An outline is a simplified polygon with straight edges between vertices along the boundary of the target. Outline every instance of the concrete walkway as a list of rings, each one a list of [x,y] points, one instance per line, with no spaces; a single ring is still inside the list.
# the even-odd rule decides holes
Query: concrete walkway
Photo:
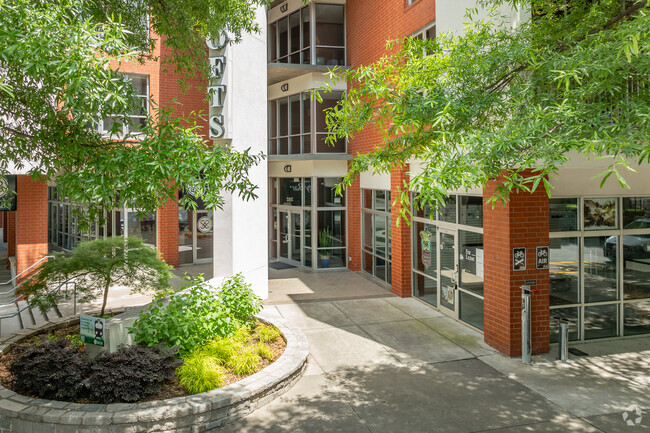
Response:
[[[303,378],[286,394],[245,418],[218,431],[229,432],[458,432],[623,432],[650,431],[650,338],[581,345],[581,350],[598,356],[576,358],[565,364],[552,361],[552,357],[536,357],[533,367],[503,356],[483,343],[481,334],[445,316],[417,300],[397,298],[359,274],[347,271],[320,273],[292,269],[270,272],[270,294],[266,310],[302,328],[310,343],[309,366]],[[643,410],[641,424],[629,427],[623,419],[622,413],[633,404]],[[628,419],[634,422],[638,415],[630,412]]]

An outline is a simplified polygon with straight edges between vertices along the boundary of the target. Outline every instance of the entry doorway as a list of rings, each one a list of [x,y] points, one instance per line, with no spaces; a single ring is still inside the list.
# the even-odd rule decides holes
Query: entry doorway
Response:
[[[195,211],[179,209],[179,264],[195,264],[210,263],[213,261],[214,249],[214,223],[213,212],[208,210],[199,210]]]
[[[302,261],[301,253],[302,251],[302,234],[301,213],[298,211],[291,211],[279,210],[279,225],[280,245],[278,257],[280,261],[286,262],[300,267]]]
[[[454,318],[458,318],[458,298],[459,258],[457,253],[458,249],[457,245],[458,235],[457,230],[442,229],[441,227],[437,232],[439,249],[438,260],[438,268],[439,282],[438,294],[439,296],[438,303],[440,311]]]

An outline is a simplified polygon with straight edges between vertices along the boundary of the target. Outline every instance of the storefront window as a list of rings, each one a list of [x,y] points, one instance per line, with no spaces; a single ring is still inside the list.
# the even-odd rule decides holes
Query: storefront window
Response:
[[[483,202],[482,197],[476,196],[460,196],[460,224],[476,227],[482,227],[483,223]]]
[[[646,334],[650,333],[650,301],[643,302],[627,303],[624,308],[624,329],[625,335],[631,335]]]
[[[578,199],[572,198],[549,199],[549,229],[552,232],[567,231],[574,231],[578,230]]]
[[[580,302],[579,259],[579,249],[578,238],[573,237],[571,238],[558,238],[550,239],[550,268],[549,272],[550,284],[550,305],[554,305],[575,304]]]
[[[585,307],[584,325],[585,339],[603,338],[608,337],[613,337],[618,335],[618,304],[612,304],[608,305],[588,306]]]
[[[317,195],[318,199],[318,207],[341,207],[345,206],[345,193],[342,195],[337,195],[335,190],[337,185],[341,180],[337,178],[317,178],[318,191]]]
[[[280,204],[287,206],[302,206],[302,191],[303,189],[302,184],[303,178],[280,178]]]
[[[330,257],[327,266],[325,261],[321,260],[319,264],[319,268],[346,267],[345,254],[346,239],[345,236],[345,211],[340,210],[318,211],[318,226],[319,232],[318,253],[322,257],[329,254]]]
[[[617,259],[616,236],[610,236],[608,237],[588,237],[584,238],[584,279],[585,301],[587,303],[601,302],[618,299],[617,280]]]
[[[391,259],[390,252],[391,238],[390,191],[384,190],[373,190],[365,189],[361,191],[364,198],[363,203],[362,220],[363,269],[370,274],[383,281],[389,283],[391,282]]]
[[[568,323],[569,333],[569,340],[572,341],[580,340],[580,331],[579,308],[575,307],[576,308],[560,308],[551,310],[549,325],[550,331],[550,343],[557,343],[560,329],[560,321],[565,319]]]
[[[583,211],[584,215],[584,230],[609,230],[618,228],[617,219],[617,199],[613,198],[590,198],[588,199],[584,199]]]
[[[439,216],[439,220],[452,223],[457,223],[456,202],[456,195],[451,195],[445,199],[445,203],[444,207],[440,209]]]
[[[623,209],[623,225],[625,229],[650,229],[650,197],[625,197],[622,199]]]
[[[483,295],[484,275],[483,234],[459,230],[460,240],[460,283],[460,287],[463,289],[481,296]]]

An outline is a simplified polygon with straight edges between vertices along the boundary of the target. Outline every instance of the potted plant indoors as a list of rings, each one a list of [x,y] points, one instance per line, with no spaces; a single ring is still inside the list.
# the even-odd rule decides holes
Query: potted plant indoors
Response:
[[[332,233],[330,228],[327,227],[319,231],[319,247],[323,248],[327,248],[331,247],[332,241]],[[321,264],[321,268],[329,268],[330,250],[321,250],[319,252]]]

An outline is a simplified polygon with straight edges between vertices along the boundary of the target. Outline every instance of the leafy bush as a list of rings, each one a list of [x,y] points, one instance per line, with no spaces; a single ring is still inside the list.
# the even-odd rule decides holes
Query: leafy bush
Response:
[[[177,376],[181,385],[191,394],[196,394],[204,392],[220,387],[225,381],[226,370],[220,364],[220,360],[215,357],[207,355],[204,351],[198,351],[185,357],[183,365],[177,369]]]
[[[225,337],[233,335],[237,330],[252,323],[252,316],[261,311],[261,299],[254,294],[240,274],[225,280],[221,287],[215,289],[204,283],[203,279],[190,279],[190,288],[171,298],[167,306],[162,299],[155,302],[142,312],[129,331],[134,334],[135,341],[146,346],[161,344],[180,347],[182,353],[189,353],[196,347],[216,337]]]
[[[13,388],[17,392],[47,399],[74,401],[84,394],[84,389],[81,379],[86,376],[88,367],[86,361],[76,347],[71,347],[63,340],[46,340],[39,344],[20,345],[15,348],[17,355],[12,362],[9,368],[14,378]]]
[[[92,361],[89,368],[89,376],[82,382],[88,390],[89,397],[101,403],[110,403],[117,400],[128,402],[135,402],[159,391],[162,383],[174,378],[176,368],[181,364],[181,360],[177,358],[178,348],[168,348],[161,346],[146,348],[135,346],[121,346],[116,353],[103,352]]]
[[[258,340],[264,343],[269,343],[274,341],[281,335],[278,329],[272,326],[260,324],[256,330],[256,336]]]

